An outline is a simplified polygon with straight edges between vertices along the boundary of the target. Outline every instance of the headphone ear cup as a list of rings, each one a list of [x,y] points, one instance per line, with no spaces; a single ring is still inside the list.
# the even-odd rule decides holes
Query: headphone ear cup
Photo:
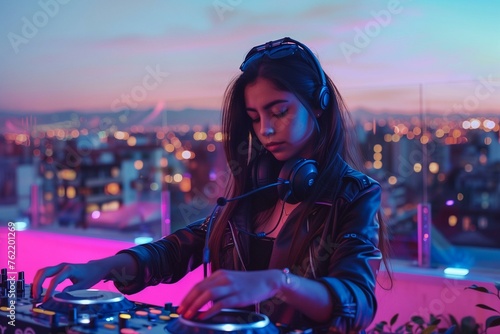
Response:
[[[294,204],[303,201],[309,197],[318,174],[316,161],[300,158],[293,160],[293,159],[286,162],[279,173],[279,178],[289,182],[278,186],[278,194],[282,200],[284,200],[289,203]]]
[[[322,84],[318,91],[317,95],[317,99],[319,103],[320,108],[325,111],[327,109],[330,99],[330,95],[329,90],[327,86]]]

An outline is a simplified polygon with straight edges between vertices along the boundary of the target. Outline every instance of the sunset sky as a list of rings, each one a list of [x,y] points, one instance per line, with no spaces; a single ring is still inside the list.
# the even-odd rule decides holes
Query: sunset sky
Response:
[[[352,109],[364,108],[376,111],[391,110],[412,112],[418,109],[421,96],[426,109],[447,112],[464,108],[470,113],[493,112],[500,115],[500,1],[465,1],[399,0],[381,1],[324,0],[298,1],[237,0],[151,0],[143,1],[121,0],[60,0],[14,1],[0,1],[0,111],[51,112],[64,110],[99,111],[116,111],[125,108],[145,109],[153,107],[175,110],[187,108],[219,109],[223,92],[229,81],[239,73],[239,67],[247,51],[254,45],[287,36],[303,41],[317,54],[326,72],[332,77]]]

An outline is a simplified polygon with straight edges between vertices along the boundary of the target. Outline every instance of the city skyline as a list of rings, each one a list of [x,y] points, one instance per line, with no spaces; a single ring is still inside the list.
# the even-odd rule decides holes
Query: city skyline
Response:
[[[495,41],[500,25],[496,17],[500,10],[499,3],[457,1],[451,6],[430,1],[375,1],[363,5],[346,1],[330,2],[317,0],[309,2],[292,1],[284,7],[277,2],[253,1],[199,1],[187,3],[178,1],[123,2],[119,1],[99,2],[95,1],[41,0],[28,2],[1,2],[0,7],[0,51],[2,55],[0,91],[0,112],[28,112],[34,115],[69,110],[90,112],[148,108],[178,110],[189,108],[219,110],[225,86],[239,72],[238,68],[246,52],[254,45],[288,35],[304,42],[317,54],[325,70],[333,78],[351,110],[363,108],[378,112],[386,110],[417,111],[421,109],[445,112],[500,113],[500,73],[497,64],[500,47]]]
[[[27,112],[15,113],[0,112],[0,134],[9,137],[18,135],[37,136],[48,131],[55,132],[62,130],[68,135],[74,131],[90,133],[104,132],[111,135],[116,131],[136,129],[140,128],[144,131],[162,131],[170,128],[199,129],[206,127],[220,127],[221,112],[217,110],[199,109],[187,109],[180,111],[176,111],[160,109],[150,109],[148,110],[125,110],[118,112],[98,112],[90,113],[74,111],[68,111],[53,113],[32,114]],[[354,123],[360,121],[371,126],[375,133],[378,124],[392,123],[393,127],[400,125],[402,121],[413,124],[418,123],[431,132],[444,125],[459,127],[464,130],[483,128],[496,134],[500,143],[499,127],[500,123],[500,114],[494,113],[484,113],[479,115],[463,110],[454,112],[450,110],[443,113],[430,112],[411,114],[392,112],[378,113],[363,109],[351,111],[351,118]]]
[[[179,225],[186,224],[198,215],[203,215],[201,208],[210,209],[208,204],[223,193],[199,200],[200,189],[213,189],[206,184],[216,184],[218,190],[224,190],[216,177],[226,169],[222,156],[220,128],[215,124],[211,126],[158,125],[153,118],[146,116],[152,123],[147,127],[130,113],[128,123],[119,125],[119,118],[113,123],[103,122],[101,128],[82,122],[75,128],[42,127],[25,134],[0,134],[6,166],[0,189],[4,200],[26,204],[25,194],[32,179],[25,176],[46,178],[52,185],[44,190],[44,198],[49,199],[52,214],[46,217],[58,217],[62,223],[78,220],[84,207],[88,223],[113,222],[105,215],[101,216],[101,211],[122,214],[146,198],[160,199],[158,190],[169,187],[175,203],[182,203],[172,207],[173,220]],[[435,222],[436,227],[447,230],[457,243],[495,247],[497,241],[489,238],[498,227],[497,220],[499,189],[494,181],[500,172],[500,146],[498,118],[447,119],[442,117],[429,117],[427,130],[423,120],[418,117],[405,115],[374,119],[368,112],[356,118],[355,129],[364,160],[364,168],[383,185],[385,196],[383,203],[384,213],[399,232],[397,238],[411,237],[414,243],[413,218],[417,202],[430,201],[439,220]],[[131,189],[138,186],[149,191],[149,195],[142,195],[128,203],[135,196]],[[137,222],[136,216],[129,216],[133,225]],[[157,201],[151,212],[160,207]]]

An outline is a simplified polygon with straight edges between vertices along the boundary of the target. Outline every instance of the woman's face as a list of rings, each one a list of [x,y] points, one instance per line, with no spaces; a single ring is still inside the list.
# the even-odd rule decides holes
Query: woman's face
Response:
[[[310,114],[294,94],[286,91],[278,90],[268,79],[258,78],[256,81],[246,86],[244,94],[245,95],[246,111],[252,121],[254,131],[260,141],[270,153],[272,153],[277,160],[283,161],[297,157],[310,158],[312,153],[313,147],[315,128],[314,120]]]

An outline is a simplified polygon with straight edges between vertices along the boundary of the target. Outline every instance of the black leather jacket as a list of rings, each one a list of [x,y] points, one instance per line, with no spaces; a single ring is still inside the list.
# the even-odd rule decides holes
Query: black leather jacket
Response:
[[[289,266],[292,273],[317,280],[327,286],[332,298],[334,307],[329,324],[319,324],[306,317],[290,306],[276,299],[265,301],[260,304],[260,311],[268,316],[275,323],[288,324],[293,328],[324,328],[315,332],[345,333],[358,332],[366,328],[373,320],[377,306],[375,295],[376,276],[382,257],[378,247],[379,224],[377,216],[381,199],[381,187],[375,180],[347,166],[345,162],[340,195],[332,200],[317,202],[306,222],[296,220],[292,213],[276,238],[269,267],[281,269]],[[174,283],[201,264],[206,232],[206,219],[191,224],[180,230],[153,243],[137,246],[123,252],[130,254],[135,258],[139,267],[140,276],[129,282],[114,283],[124,294],[133,294],[149,286],[161,283]],[[222,256],[223,269],[244,270],[249,256],[248,235],[238,232],[238,228],[250,230],[250,222],[244,205],[229,223]],[[290,263],[291,254],[310,234],[314,233],[307,251],[302,253],[301,261]],[[311,232],[308,226],[320,226]],[[296,234],[296,224],[302,225]],[[299,206],[293,213],[301,211]]]

